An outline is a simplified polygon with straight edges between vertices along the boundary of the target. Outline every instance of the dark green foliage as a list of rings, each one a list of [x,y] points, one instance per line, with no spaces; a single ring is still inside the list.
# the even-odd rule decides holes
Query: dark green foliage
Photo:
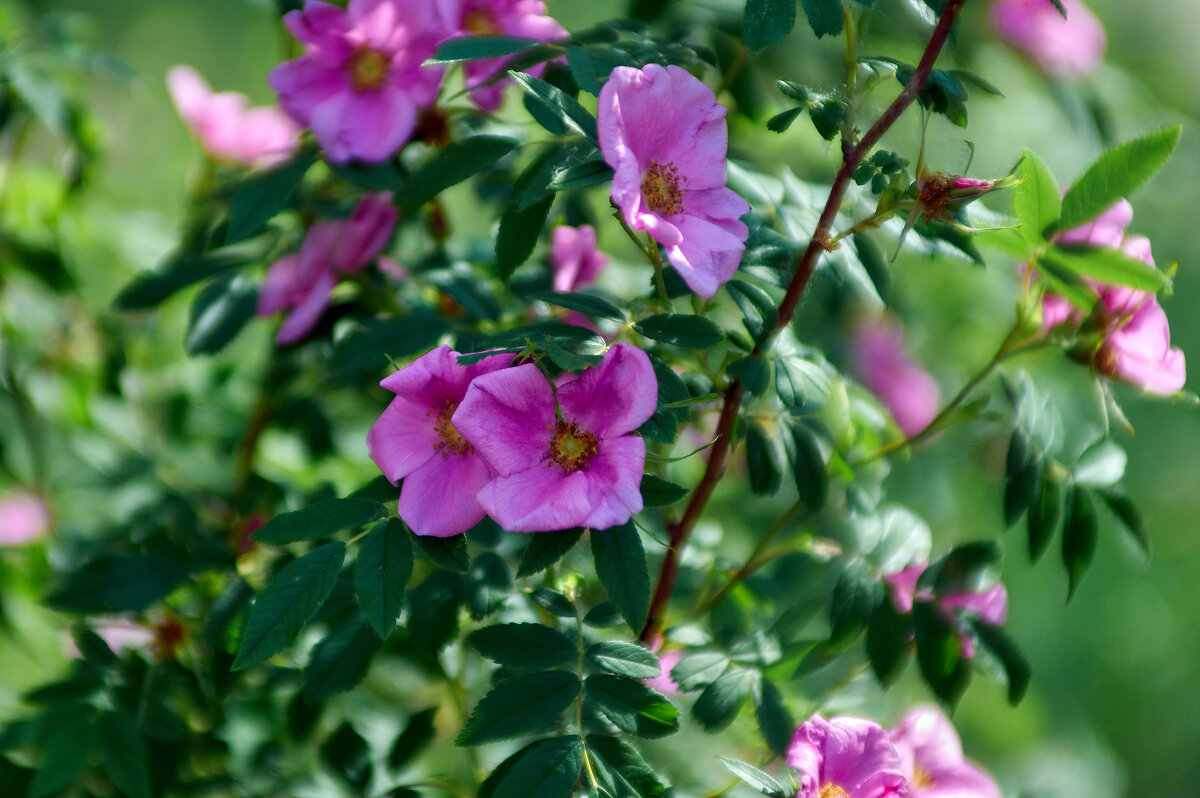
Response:
[[[356,595],[367,620],[380,639],[385,639],[394,627],[403,605],[405,591],[413,570],[413,555],[408,535],[400,519],[392,519],[376,526],[361,542],[354,570]]]
[[[757,495],[772,495],[777,492],[781,484],[783,467],[782,456],[772,439],[760,425],[751,422],[747,425],[746,446],[746,455],[751,491]]]
[[[508,203],[501,217],[499,230],[496,240],[496,271],[501,280],[508,280],[517,267],[526,261],[532,253],[540,237],[554,199],[554,193],[546,190],[541,197],[530,202],[525,201],[526,196],[540,194],[549,180],[551,168],[558,155],[555,150],[549,149],[527,167],[516,180]]]
[[[724,334],[720,327],[713,322],[702,317],[685,314],[661,314],[644,317],[633,327],[640,333],[650,339],[689,349],[706,349],[720,343],[724,338]]]
[[[580,687],[578,677],[573,673],[562,671],[547,671],[520,675],[498,683],[476,706],[456,741],[459,746],[471,746],[522,735],[556,723],[558,716],[578,698]]]
[[[322,761],[359,794],[363,793],[370,782],[373,770],[369,747],[365,740],[348,721],[343,723],[320,746],[319,753]]]
[[[479,794],[480,798],[569,798],[583,766],[584,744],[580,737],[572,734],[533,742],[503,762],[482,785]]]
[[[729,726],[737,716],[749,695],[755,676],[752,671],[736,667],[727,670],[701,692],[692,708],[692,715],[708,733],[713,733],[719,731]]]
[[[311,150],[305,149],[283,164],[268,171],[250,175],[241,182],[235,190],[230,202],[230,217],[225,239],[226,244],[233,244],[257,234],[274,216],[287,207],[307,172],[316,160],[316,154]]]
[[[298,510],[277,515],[252,534],[251,538],[260,543],[278,546],[294,542],[318,540],[344,530],[365,526],[387,516],[387,508],[376,502],[361,498],[346,498],[321,501]]]
[[[394,201],[403,207],[411,208],[420,206],[448,188],[462,182],[489,167],[513,150],[518,142],[512,138],[490,135],[477,135],[455,142],[447,146],[414,170],[396,191]]]
[[[597,778],[606,792],[614,798],[655,798],[665,795],[666,790],[651,768],[634,747],[621,738],[597,734],[589,734],[586,739],[586,745],[596,771]]]
[[[434,717],[438,708],[433,707],[415,713],[410,717],[406,726],[393,743],[388,755],[387,762],[390,768],[398,770],[413,761],[414,757],[429,745],[435,738]]]
[[[843,15],[842,0],[800,0],[811,28],[818,38],[828,35],[837,36],[841,34],[843,29]]]
[[[785,448],[799,495],[809,509],[815,511],[823,507],[828,497],[829,477],[822,454],[813,434],[808,428],[801,424],[793,424],[790,434],[790,446]],[[783,361],[779,361],[776,367],[784,367]]]
[[[257,287],[250,278],[244,275],[214,279],[200,291],[192,305],[185,340],[185,348],[190,355],[212,354],[220,351],[234,338],[255,314],[258,296]]]
[[[540,43],[539,40],[525,37],[494,34],[477,34],[449,38],[439,44],[433,56],[426,61],[430,64],[458,62],[493,58],[511,55],[520,52]]]
[[[664,697],[644,685],[641,681],[608,674],[599,674],[588,677],[585,682],[585,699],[591,707],[623,732],[646,738],[657,738],[669,735],[678,730],[678,709]]]
[[[531,294],[527,299],[541,301],[553,305],[577,311],[594,318],[614,320],[620,322],[625,322],[625,313],[604,298],[584,293],[563,293],[547,291]]]
[[[590,646],[585,653],[586,660],[595,667],[612,674],[637,679],[657,678],[661,672],[661,666],[655,654],[639,644],[617,641],[604,641]]]
[[[168,595],[186,576],[185,572],[174,564],[156,557],[141,555],[102,555],[73,571],[51,591],[45,600],[52,606],[65,611],[84,613],[111,613],[143,610]]]
[[[506,623],[481,628],[470,634],[467,639],[476,650],[486,657],[504,666],[525,669],[539,669],[552,668],[574,662],[580,656],[577,644],[557,630],[536,623]]]
[[[354,617],[342,620],[313,650],[304,672],[304,683],[303,692],[305,699],[311,703],[322,701],[333,695],[350,690],[365,678],[371,662],[381,646],[381,639],[364,617],[358,613],[353,613]]]
[[[764,677],[756,683],[753,692],[755,713],[760,732],[769,749],[776,755],[782,755],[786,752],[796,727],[794,720],[787,708],[782,695],[778,688]]]
[[[979,619],[971,619],[972,628],[983,648],[1000,662],[1008,681],[1008,699],[1010,704],[1015,706],[1021,701],[1027,690],[1031,677],[1030,665],[1009,635],[1000,627],[989,624]]]
[[[467,544],[466,536],[461,534],[445,538],[423,535],[412,535],[411,540],[416,543],[418,554],[431,561],[440,568],[454,573],[467,574],[470,569],[470,561]]]
[[[689,493],[688,489],[652,474],[643,474],[640,488],[645,507],[657,507],[669,505],[681,499]]]
[[[1120,521],[1123,527],[1148,557],[1150,553],[1150,543],[1149,534],[1145,520],[1137,506],[1119,487],[1097,491],[1101,498],[1109,509]]]
[[[1026,434],[1021,428],[1015,428],[1011,436],[1006,461],[1004,503],[1004,519],[1007,526],[1012,526],[1024,513],[1037,497],[1042,473],[1041,458]]]
[[[994,541],[977,541],[960,545],[932,563],[922,573],[918,582],[918,588],[929,590],[939,596],[968,593],[981,593],[993,587],[998,581],[1003,558],[1003,550],[999,543]]]
[[[796,0],[747,0],[744,11],[742,33],[746,47],[754,53],[781,41],[794,28],[796,17]]]
[[[260,259],[266,252],[260,243],[248,243],[204,252],[185,250],[169,257],[155,272],[136,278],[122,289],[113,302],[114,309],[120,311],[134,311],[154,308],[179,290],[227,271],[247,265]]]
[[[885,598],[878,603],[871,615],[867,626],[866,649],[873,673],[881,684],[887,686],[896,680],[902,672],[912,652],[911,642],[913,631],[911,620],[906,616],[897,612],[890,600]]]
[[[860,560],[851,560],[844,568],[834,588],[830,604],[830,614],[831,628],[829,645],[833,651],[842,650],[854,642],[866,627],[876,607],[883,598],[880,584],[875,574]]]
[[[971,670],[969,660],[963,656],[962,642],[957,627],[946,617],[941,609],[930,603],[918,601],[913,606],[913,621],[918,662],[922,675],[936,697],[951,710],[956,705],[970,681]]]
[[[523,552],[516,574],[518,578],[532,575],[552,566],[570,551],[580,539],[584,531],[582,527],[558,532],[540,533],[531,536]]]
[[[1063,482],[1053,477],[1048,470],[1043,474],[1036,499],[1029,509],[1027,520],[1028,544],[1030,560],[1035,563],[1045,551],[1055,533],[1061,526],[1064,514],[1064,500],[1067,490]]]
[[[788,794],[780,783],[768,774],[743,762],[719,756],[718,758],[722,765],[741,781],[760,793],[777,798],[785,798]]]
[[[582,136],[593,144],[597,144],[596,119],[573,98],[559,88],[540,79],[524,73],[510,72],[510,76],[528,95],[527,102],[532,104],[531,111],[535,112],[535,118],[552,133],[559,134],[564,128]]]
[[[597,574],[609,598],[636,634],[645,623],[650,601],[650,585],[644,550],[640,536],[631,522],[621,526],[603,530],[593,530],[590,535],[593,557]]]
[[[1073,596],[1081,579],[1090,565],[1095,553],[1098,535],[1098,524],[1092,492],[1084,486],[1076,485],[1070,491],[1063,528],[1062,557],[1068,576],[1068,600]]]

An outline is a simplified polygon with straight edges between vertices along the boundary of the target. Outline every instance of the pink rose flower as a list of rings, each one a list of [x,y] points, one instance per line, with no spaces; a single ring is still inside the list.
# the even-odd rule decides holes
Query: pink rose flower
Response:
[[[480,504],[506,531],[554,531],[582,525],[596,531],[624,523],[643,508],[640,486],[646,450],[643,438],[632,434],[653,414],[657,401],[657,381],[647,354],[635,347],[618,343],[607,352],[601,363],[576,375],[565,375],[554,389],[535,364],[527,364],[478,377],[471,385],[452,422],[497,475],[477,494]]]
[[[1081,76],[1093,71],[1103,58],[1106,47],[1105,31],[1099,19],[1079,0],[1061,0],[1067,12],[1065,20],[1050,0],[994,0],[990,10],[990,22],[998,36],[1031,59],[1038,68],[1048,74],[1060,76]]]
[[[908,782],[910,798],[1001,798],[1000,790],[991,776],[976,765],[964,758],[959,738],[952,724],[940,710],[928,705],[912,709],[889,734],[900,755],[904,774]]]
[[[1181,390],[1186,381],[1186,362],[1182,351],[1171,346],[1168,320],[1154,295],[1123,286],[1110,285],[1087,279],[1087,283],[1095,290],[1099,298],[1097,310],[1103,315],[1105,326],[1102,343],[1092,355],[1092,365],[1100,372],[1125,381],[1151,393],[1168,394]],[[1059,234],[1055,240],[1064,244],[1111,247],[1154,266],[1150,241],[1144,236],[1127,236],[1126,229],[1133,219],[1133,207],[1125,200],[1121,200],[1090,223]],[[1082,314],[1064,298],[1051,292],[1043,296],[1043,330],[1067,324],[1076,325],[1083,321]]]
[[[899,753],[882,728],[871,721],[850,717],[836,717],[828,720],[814,713],[795,733],[787,752],[787,765],[800,772],[800,787],[796,798],[888,798],[892,796],[907,797],[907,792]]]
[[[450,0],[350,0],[346,10],[317,0],[307,0],[303,10],[288,12],[283,19],[288,28],[308,49],[303,56],[276,66],[267,77],[285,111],[299,123],[311,129],[331,161],[342,162],[354,159],[375,163],[389,158],[411,138],[416,125],[418,109],[435,101],[443,70],[420,65],[453,30],[453,14],[456,4]]]
[[[590,225],[583,225],[577,228],[566,226],[558,226],[553,230],[550,257],[554,274],[553,285],[555,290],[561,292],[570,292],[594,280],[609,261],[609,257],[598,250],[595,229]]]
[[[883,402],[904,434],[911,437],[925,428],[935,418],[940,406],[940,391],[935,381],[910,356],[905,348],[899,324],[885,316],[878,316],[860,323],[852,334],[853,367],[860,381]]]
[[[359,270],[374,260],[381,252],[391,235],[398,215],[391,203],[391,193],[365,194],[347,219],[318,222],[308,232],[299,251],[281,258],[271,266],[260,289],[256,313],[262,317],[286,310],[291,311],[276,337],[278,344],[290,344],[303,338],[316,324],[327,305],[330,293],[342,275]]]
[[[21,546],[37,541],[49,532],[51,525],[51,513],[44,500],[33,492],[18,490],[0,498],[0,546]]]
[[[169,69],[166,83],[177,112],[203,148],[212,158],[248,167],[267,167],[286,161],[299,147],[300,128],[276,107],[247,108],[248,98],[236,92],[214,93],[201,75],[191,67],[180,65]]]
[[[544,41],[565,37],[569,34],[557,21],[546,15],[546,6],[542,0],[463,0],[458,35],[485,34],[498,34],[531,38]],[[505,78],[486,86],[480,86],[499,69],[508,58],[507,57],[466,62],[464,68],[467,88],[472,89],[470,99],[484,111],[495,111],[501,105],[504,90],[510,79]],[[546,65],[540,64],[527,71],[539,76]]]
[[[678,648],[672,649],[664,653],[659,653],[663,642],[661,636],[656,636],[650,646],[651,650],[657,654],[660,664],[660,672],[659,676],[641,680],[646,686],[658,692],[669,695],[675,695],[680,693],[680,687],[670,676],[670,671],[682,660],[683,650]]]
[[[937,601],[940,606],[947,609],[962,608],[973,611],[989,624],[1002,625],[1006,622],[1008,607],[1007,593],[1003,585],[999,583],[980,593],[957,593],[935,596],[931,593],[917,590],[917,583],[928,563],[921,563],[883,577],[893,604],[900,613],[911,613],[914,600],[927,601]]]
[[[484,518],[484,510],[474,496],[493,476],[488,466],[451,420],[474,378],[508,367],[513,357],[503,353],[464,367],[457,362],[458,354],[443,344],[383,380],[380,384],[397,395],[368,432],[367,442],[370,456],[393,485],[403,479],[397,512],[416,534],[446,537],[462,533]]]
[[[681,67],[651,64],[641,69],[616,67],[600,91],[597,120],[600,146],[606,162],[616,171],[610,196],[634,230],[644,230],[665,248],[667,258],[695,294],[709,298],[736,273],[749,231],[739,218],[750,210],[746,201],[726,186],[727,112],[708,87]]]

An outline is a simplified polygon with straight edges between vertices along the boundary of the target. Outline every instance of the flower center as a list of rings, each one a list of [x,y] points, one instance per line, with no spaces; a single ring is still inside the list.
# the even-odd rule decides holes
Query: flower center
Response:
[[[476,9],[467,12],[464,17],[464,28],[474,34],[497,34],[501,32],[494,20],[492,14],[485,10],[481,9]]]
[[[386,81],[390,66],[390,58],[387,54],[369,47],[358,47],[351,55],[349,59],[349,69],[353,90],[359,93],[378,91]]]
[[[953,184],[946,176],[940,173],[933,173],[921,177],[918,182],[918,201],[923,207],[921,212],[927,220],[943,219],[950,218],[947,209],[951,201],[950,190]]]
[[[475,449],[456,429],[452,423],[451,418],[458,405],[447,398],[440,409],[435,408],[438,413],[434,423],[434,428],[441,439],[433,444],[434,451],[441,453],[445,457],[451,454],[473,454]],[[427,415],[435,411],[431,410]]]
[[[567,474],[586,469],[588,461],[598,452],[598,439],[596,435],[580,428],[576,421],[569,422],[559,420],[549,444],[549,454],[550,462],[559,464]]]
[[[933,789],[936,783],[931,774],[919,765],[914,763],[913,770],[913,784],[919,789],[924,791]]]
[[[833,783],[827,783],[820,789],[819,798],[848,798],[847,794],[843,788]]]
[[[675,163],[668,161],[665,165],[656,160],[651,160],[642,180],[641,190],[646,202],[652,210],[661,215],[668,216],[680,213],[683,209],[682,198],[685,192],[681,185],[686,182],[686,178],[681,176]]]
[[[1092,359],[1092,362],[1097,371],[1110,376],[1116,376],[1119,357],[1116,349],[1105,340],[1095,352]]]

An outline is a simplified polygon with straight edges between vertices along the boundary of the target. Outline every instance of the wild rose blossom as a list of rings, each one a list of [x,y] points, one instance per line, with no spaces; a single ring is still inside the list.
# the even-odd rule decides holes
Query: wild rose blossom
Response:
[[[283,19],[288,28],[307,48],[305,55],[275,67],[267,78],[279,97],[280,105],[295,121],[311,129],[330,161],[341,162],[356,159],[373,163],[387,159],[409,140],[416,126],[418,110],[434,102],[443,72],[439,67],[423,67],[421,63],[434,53],[438,43],[454,31],[455,0],[350,0],[346,10],[318,0],[307,0],[302,10],[288,12]]]
[[[498,34],[530,38],[545,41],[564,37],[569,34],[557,21],[546,15],[546,6],[542,0],[463,0],[458,35],[483,34]],[[503,65],[506,57],[471,61],[464,64],[467,88],[471,89],[470,99],[484,111],[494,111],[500,106],[509,78],[504,78],[485,86],[481,85]],[[530,74],[540,75],[546,66],[539,64],[529,70]]]
[[[900,613],[911,613],[914,600],[935,601],[941,606],[948,609],[963,608],[975,612],[983,620],[992,625],[1002,625],[1007,621],[1008,603],[1006,588],[999,583],[984,591],[977,593],[955,593],[936,596],[929,592],[918,591],[917,582],[927,567],[927,563],[921,563],[884,576],[892,603]]]
[[[44,500],[33,492],[19,490],[0,497],[0,546],[21,546],[37,541],[49,532],[51,524],[51,513]]]
[[[416,534],[446,537],[462,533],[479,522],[485,514],[475,495],[492,477],[491,469],[453,422],[456,412],[474,378],[508,367],[513,357],[505,354],[488,357],[478,363],[466,366],[458,364],[458,354],[443,344],[383,380],[380,384],[397,395],[368,432],[367,442],[370,456],[393,485],[403,479],[398,506],[399,515]]]
[[[726,186],[727,112],[708,87],[681,67],[652,64],[642,68],[616,67],[600,91],[597,120],[600,145],[606,162],[615,170],[611,198],[634,230],[643,230],[664,247],[668,259],[694,293],[709,298],[736,272],[749,232],[739,218],[750,210],[746,201]]]
[[[910,798],[1001,798],[1000,790],[990,775],[964,757],[958,735],[950,722],[940,710],[930,705],[912,709],[889,734],[901,757],[903,771],[908,783]]]
[[[271,266],[260,289],[256,313],[263,316],[286,310],[291,311],[276,337],[277,344],[290,344],[303,338],[316,324],[328,303],[330,292],[342,276],[365,267],[379,255],[392,234],[398,215],[391,203],[391,193],[365,194],[347,219],[318,222],[308,232],[298,252],[283,257]]]
[[[249,99],[240,93],[230,92],[214,93],[201,74],[189,66],[179,65],[168,70],[167,85],[174,105],[181,118],[206,152],[214,159],[250,167],[267,167],[286,161],[298,148],[300,128],[276,107],[247,108]]]
[[[936,415],[940,406],[940,391],[935,381],[911,358],[904,344],[900,325],[886,316],[876,316],[859,323],[852,333],[851,346],[855,373],[864,385],[882,401],[894,418],[897,425],[906,436],[912,436],[924,429]]]
[[[835,717],[828,720],[815,713],[796,730],[787,752],[787,764],[800,772],[800,787],[796,798],[883,798],[908,796],[900,755],[883,728],[868,720],[851,717]]]
[[[657,381],[647,355],[636,347],[618,343],[607,352],[601,363],[576,375],[565,375],[555,390],[535,364],[527,364],[476,377],[452,418],[453,425],[466,438],[496,475],[477,495],[481,507],[507,531],[557,531],[581,525],[597,531],[622,524],[643,508],[640,486],[646,450],[643,438],[631,434],[653,414],[657,401]]]
[[[1050,0],[994,0],[990,8],[990,22],[998,36],[1031,59],[1037,67],[1047,74],[1067,77],[1084,75],[1093,71],[1103,59],[1106,47],[1105,31],[1099,19],[1079,0],[1061,0],[1067,14],[1065,20]]]
[[[553,231],[550,252],[550,258],[553,269],[553,286],[555,291],[570,292],[594,280],[609,261],[609,257],[598,250],[595,228],[590,225],[573,226],[557,226]]]
[[[1096,291],[1098,297],[1097,310],[1102,314],[1105,327],[1101,344],[1091,355],[1092,365],[1099,371],[1130,383],[1148,392],[1166,394],[1180,390],[1186,382],[1186,363],[1182,351],[1170,345],[1169,322],[1154,295],[1126,287],[1100,283],[1089,279],[1087,283]],[[1149,240],[1143,236],[1127,236],[1126,229],[1133,219],[1132,205],[1122,199],[1090,223],[1060,234],[1055,238],[1059,243],[1115,248],[1150,265],[1155,265]],[[1048,329],[1065,324],[1078,324],[1083,321],[1081,313],[1065,299],[1052,293],[1043,296],[1043,328]]]

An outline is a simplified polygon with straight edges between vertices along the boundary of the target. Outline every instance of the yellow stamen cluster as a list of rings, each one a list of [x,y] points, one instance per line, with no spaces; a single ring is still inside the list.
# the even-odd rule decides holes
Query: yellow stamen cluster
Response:
[[[925,791],[933,789],[935,785],[935,781],[931,774],[920,766],[914,763],[912,783],[921,790]]]
[[[427,415],[437,412],[434,428],[441,439],[433,444],[434,449],[445,457],[451,454],[472,454],[476,451],[468,441],[459,434],[452,423],[451,418],[458,405],[446,399],[440,409],[430,410]]]
[[[476,9],[467,12],[464,16],[464,28],[470,32],[476,34],[498,34],[502,32],[497,26],[492,14],[484,10]]]
[[[560,465],[567,474],[586,469],[588,461],[598,452],[598,439],[596,435],[581,428],[575,420],[569,423],[559,419],[554,429],[554,433],[549,444],[549,454],[550,462]]]
[[[656,160],[651,160],[642,180],[641,189],[647,205],[659,215],[670,216],[682,212],[683,208],[682,198],[685,192],[681,185],[686,182],[686,177],[680,176],[678,168],[674,162],[663,164]]]
[[[362,93],[380,90],[386,81],[390,66],[390,57],[384,53],[369,47],[359,47],[349,57],[349,69],[352,87],[357,92]]]
[[[820,789],[819,798],[848,798],[847,793],[839,786],[832,783],[827,783]]]
[[[918,200],[923,215],[930,221],[951,218],[948,209],[951,202],[950,190],[953,186],[953,180],[942,173],[931,173],[920,178]]]

